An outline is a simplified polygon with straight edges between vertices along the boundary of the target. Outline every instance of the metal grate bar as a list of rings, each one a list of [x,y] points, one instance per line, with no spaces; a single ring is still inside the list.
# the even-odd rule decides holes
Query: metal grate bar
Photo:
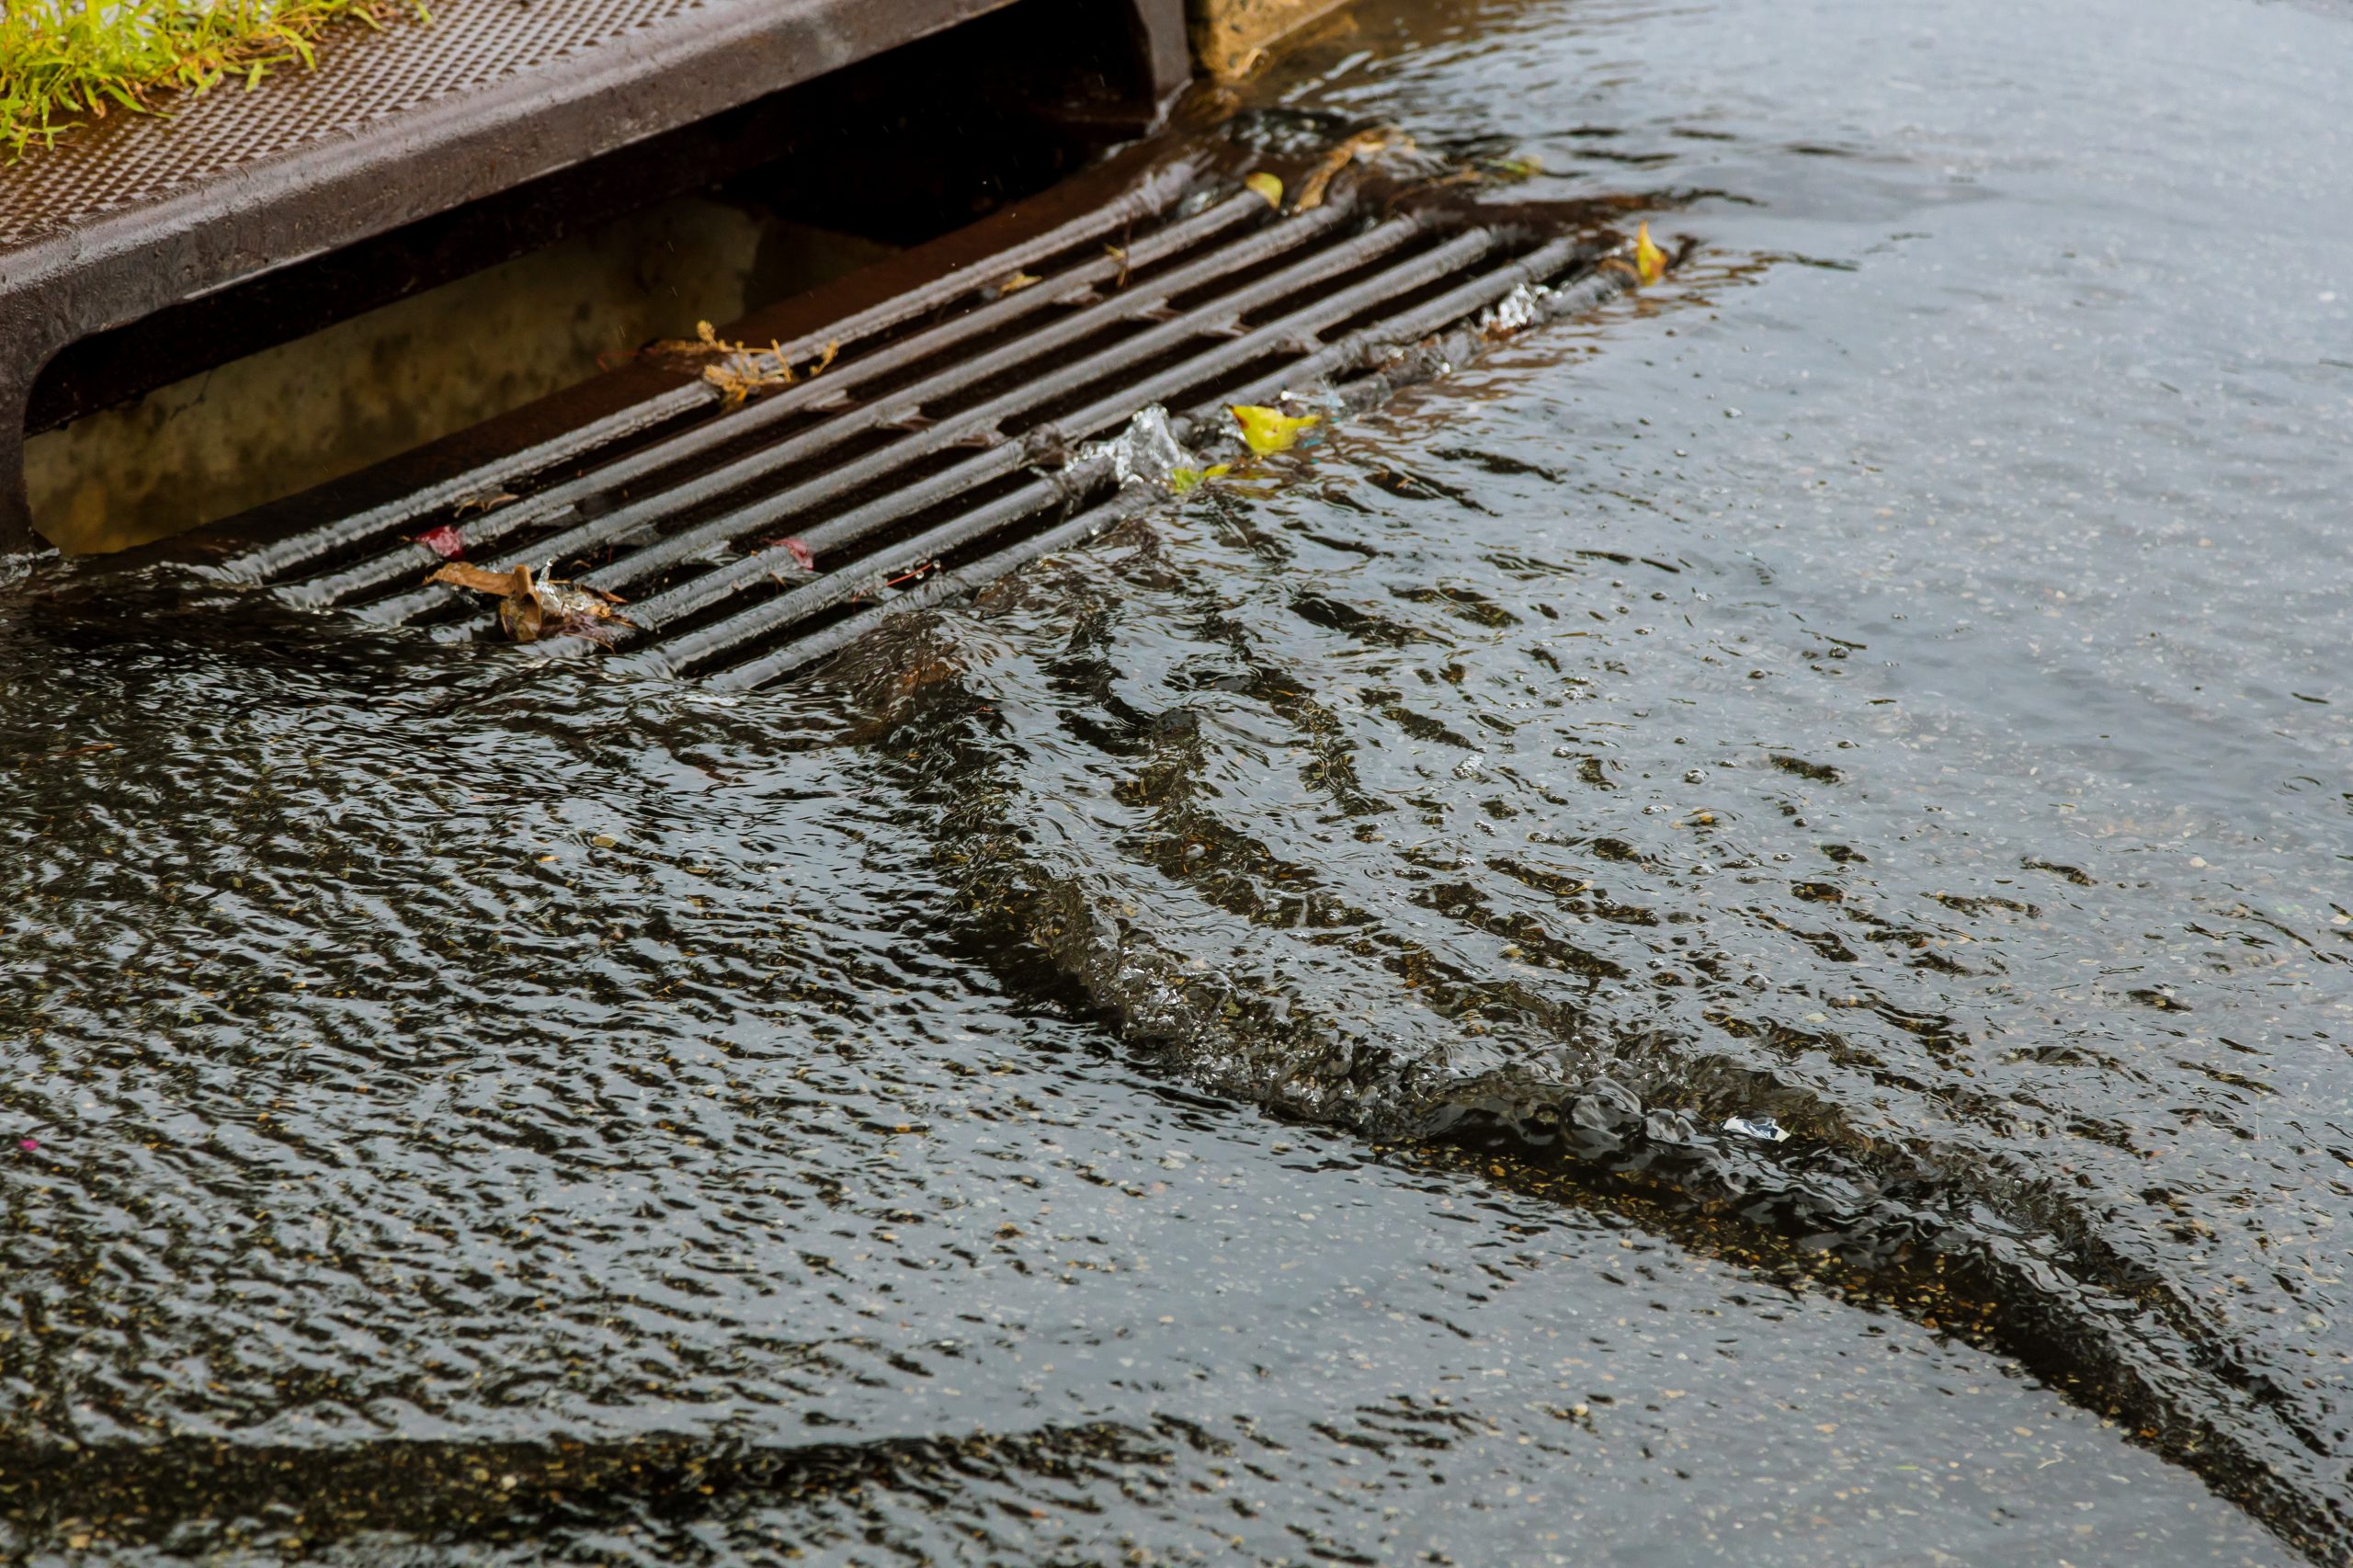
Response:
[[[713,400],[712,389],[698,385],[675,389],[545,441],[319,528],[307,530],[231,557],[215,570],[235,582],[265,583],[383,534],[414,527],[473,495],[487,494],[623,441],[645,430],[706,408]],[[404,546],[398,553],[374,558],[374,575],[354,575],[347,587],[339,576],[280,587],[278,591],[288,602],[306,608],[325,608],[360,588],[428,568],[439,558],[421,547]]]
[[[972,437],[998,439],[998,426],[1037,404],[1084,388],[1137,358],[1172,349],[1331,273],[1404,245],[1422,231],[1412,220],[1397,220],[1330,251],[1318,253],[1172,320],[1029,381],[1021,386],[782,492],[651,544],[607,570],[615,575],[598,586],[620,586],[737,535],[759,528]],[[498,568],[552,554],[568,558],[631,528],[718,497],[859,434],[919,415],[923,400],[975,385],[1264,260],[1291,244],[1291,225],[1284,225],[1173,274],[1134,298],[1117,297],[895,394],[889,401],[836,420],[671,491],[500,559]],[[1300,222],[1303,238],[1322,233],[1340,220]]]
[[[1171,298],[1208,286],[1321,236],[1345,221],[1345,213],[1319,213],[1251,235],[1131,293],[1115,296],[902,389],[891,396],[529,545],[505,551],[491,565],[500,571],[529,562],[566,559],[725,495],[863,435],[915,420],[925,400],[943,398],[1160,308]],[[1332,251],[1319,254],[1179,318],[1033,380],[1006,394],[779,493],[760,506],[671,535],[616,563],[626,574],[599,586],[616,587],[810,505],[970,438],[997,439],[997,426],[1034,403],[1073,391],[1116,370],[1126,358],[1170,347],[1324,273],[1335,255],[1369,256],[1411,240],[1419,226],[1403,219]],[[403,621],[445,602],[448,590],[431,587],[361,610],[372,619]]]
[[[772,652],[709,677],[715,685],[738,690],[764,685],[842,649],[891,617],[972,591],[1029,562],[1083,542],[1161,499],[1155,490],[1131,486],[1066,523],[924,582],[885,602]],[[1524,285],[1543,282],[1589,256],[1586,244],[1564,237],[1403,313],[1335,343],[1306,361],[1201,402],[1179,418],[1180,426],[1196,426],[1232,399],[1271,394],[1291,381],[1315,379],[1362,367],[1390,347],[1409,344],[1465,319]],[[872,574],[847,571],[651,651],[666,668],[679,670],[847,599]],[[907,541],[892,559],[910,564],[934,558],[1051,505],[1062,489],[1040,483]],[[798,599],[790,614],[772,619],[759,615]],[[1592,290],[1597,304],[1619,285]]]
[[[1120,392],[1070,417],[1058,427],[1065,437],[1084,437],[1131,415],[1141,406],[1171,397],[1243,368],[1272,350],[1291,344],[1474,261],[1495,243],[1492,234],[1475,231],[1201,357]],[[850,598],[874,574],[861,566],[839,571],[709,625],[665,640],[659,657],[678,670],[747,641],[772,633]],[[893,560],[913,563],[945,554],[993,529],[1100,486],[1111,477],[1109,459],[1097,456],[893,547]],[[949,496],[948,481],[969,474],[971,483],[983,483],[1021,465],[1022,457],[993,454],[810,529],[801,540],[811,551],[839,548]],[[632,607],[631,618],[650,631],[773,577],[789,564],[790,551],[771,548]],[[1433,305],[1381,324],[1378,337],[1361,332],[1281,369],[1271,383],[1320,377],[1360,357],[1364,347],[1431,315]],[[1489,274],[1439,299],[1441,326],[1503,295],[1527,277],[1524,263]],[[1529,257],[1558,268],[1550,246]],[[1196,416],[1219,405],[1214,397],[1196,410]],[[1457,308],[1456,296],[1473,297],[1472,305]]]
[[[1103,256],[1056,278],[1054,290],[1023,290],[847,366],[828,385],[813,380],[754,405],[736,419],[710,422],[459,529],[469,546],[482,546],[593,494],[692,456],[840,390],[845,383],[898,368],[1065,298],[1065,290],[1118,277],[1120,263]],[[485,494],[619,443],[650,427],[704,410],[721,401],[719,390],[699,381],[395,501],[233,557],[221,570],[238,580],[266,581],[390,531],[415,524],[471,494]],[[1162,213],[1192,185],[1191,170],[1181,166],[1155,172],[1126,196],[989,257],[985,277],[1013,273]],[[787,359],[807,359],[830,343],[849,344],[890,331],[969,295],[977,287],[976,268],[945,275],[783,346]],[[315,608],[433,567],[441,558],[407,544],[351,569],[280,590],[290,600]],[[1247,195],[1229,200],[1129,246],[1129,268],[1145,265],[1265,215],[1263,200]]]
[[[818,576],[774,599],[654,645],[644,657],[675,674],[747,642],[781,631],[855,597],[875,574],[862,570],[843,569]],[[1040,480],[992,503],[955,517],[909,540],[892,551],[892,559],[912,565],[949,553],[992,532],[1045,510],[1075,492],[1056,480]],[[669,607],[660,619],[646,614],[651,600],[631,608],[641,627],[658,630],[665,620],[700,607],[691,602]],[[1100,487],[1100,474],[1089,474],[1082,493]],[[759,559],[760,576],[775,572],[775,564]],[[745,574],[738,573],[728,585],[732,590],[745,585]]]
[[[1310,358],[1188,409],[1189,420],[1212,413],[1223,402],[1274,395],[1291,381],[1315,380],[1363,366],[1373,350],[1412,343],[1468,318],[1522,286],[1540,283],[1590,256],[1590,247],[1581,240],[1564,237],[1549,242],[1516,261],[1478,277],[1404,312],[1340,339]]]
[[[1227,340],[1211,353],[1124,387],[1030,436],[1030,442],[1006,443],[810,530],[801,540],[808,550],[836,549],[881,526],[1025,466],[1036,458],[1031,441],[1050,447],[1083,438],[1132,413],[1136,407],[1218,370],[1313,336],[1318,330],[1463,264],[1494,243],[1483,233],[1469,234],[1343,292],[1325,297],[1265,327]],[[839,494],[904,463],[893,449],[661,541],[587,577],[597,587],[618,588],[719,541],[782,522],[812,501]],[[1201,315],[1228,320],[1259,303],[1294,291],[1300,279],[1327,271],[1328,252],[1255,287],[1213,301],[1200,312],[1079,362],[1056,380],[1076,388],[1090,384],[1128,358],[1148,355],[1203,335]],[[1419,226],[1401,219],[1341,247],[1351,266],[1415,237]],[[969,421],[991,426],[1015,410],[991,403],[925,434],[928,437]],[[998,402],[1008,405],[1035,401],[1029,388]],[[932,451],[948,441],[928,440]],[[678,591],[691,597],[692,583]]]
[[[724,689],[748,689],[767,684],[844,649],[872,631],[887,619],[970,593],[1032,562],[1083,544],[1119,523],[1149,508],[1161,497],[1140,487],[1133,486],[1061,525],[963,567],[935,574],[887,602],[754,660],[710,676],[710,684]]]
[[[497,635],[488,597],[420,581],[441,560],[398,532],[479,486],[544,474],[538,493],[462,526],[470,558],[496,572],[527,562],[635,603],[603,629],[625,667],[756,687],[832,654],[894,615],[945,600],[1081,541],[1165,498],[1168,485],[1122,479],[1122,447],[1098,443],[1149,405],[1166,406],[1175,437],[1212,463],[1242,449],[1225,407],[1312,386],[1329,412],[1358,410],[1477,355],[1495,333],[1472,319],[1523,285],[1543,284],[1507,312],[1518,325],[1596,306],[1637,281],[1619,236],[1581,233],[1589,207],[1405,199],[1371,176],[1312,212],[1280,214],[1261,198],[1179,165],[1079,216],[1071,203],[1039,210],[1032,229],[1006,219],[1007,244],[972,235],[945,240],[917,285],[761,356],[798,360],[831,342],[857,343],[858,352],[739,408],[703,382],[644,399],[640,376],[540,406],[506,439],[540,442],[490,464],[472,460],[466,443],[415,455],[368,482],[372,495],[414,482],[413,494],[234,558],[232,575],[310,574],[274,591],[387,623],[420,622],[441,642]],[[875,301],[907,267],[845,286],[853,301]],[[557,637],[549,656],[586,654],[591,642]],[[575,406],[583,427],[560,432]]]
[[[1094,353],[888,447],[829,468],[805,481],[646,545],[587,576],[591,585],[613,591],[745,535],[753,534],[975,437],[999,441],[992,450],[870,505],[898,516],[1015,471],[1033,459],[1029,446],[1002,438],[998,426],[1040,404],[1111,377],[1131,362],[1180,347],[1189,340],[1237,330],[1247,312],[1397,249],[1427,233],[1418,219],[1398,219],[1215,299],[1177,318]],[[677,492],[611,513],[497,561],[497,570],[529,560],[568,559],[681,508]],[[902,405],[895,402],[835,421],[745,460],[721,494],[835,444],[837,426],[870,428]],[[1247,335],[1230,340],[1222,352],[1231,356],[1243,343],[1260,354],[1386,297],[1361,288],[1329,296],[1287,321],[1288,333]],[[1476,232],[1456,238],[1398,274],[1422,283],[1461,264],[1495,242]],[[1082,435],[1134,409],[1132,386],[1075,415],[1063,435]],[[1017,366],[1027,355],[1006,356],[986,373]],[[451,632],[487,624],[487,615],[475,614]],[[1332,310],[1351,301],[1359,301],[1335,316]],[[1061,335],[1062,323],[1040,337]]]

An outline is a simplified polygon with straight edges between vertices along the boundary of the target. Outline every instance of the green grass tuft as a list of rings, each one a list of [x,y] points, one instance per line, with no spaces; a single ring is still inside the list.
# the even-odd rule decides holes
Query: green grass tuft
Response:
[[[202,93],[233,78],[254,87],[275,67],[314,63],[313,41],[328,25],[346,18],[378,27],[392,9],[387,0],[0,0],[0,147],[12,158],[34,145],[47,146],[76,125],[115,112],[153,112],[168,95]]]

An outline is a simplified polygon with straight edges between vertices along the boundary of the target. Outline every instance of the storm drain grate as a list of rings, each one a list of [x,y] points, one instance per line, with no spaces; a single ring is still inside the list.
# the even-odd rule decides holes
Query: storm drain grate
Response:
[[[1440,372],[1506,324],[1596,304],[1631,281],[1618,240],[1506,211],[1343,197],[1308,211],[1282,211],[1256,191],[1165,168],[1114,200],[736,366],[800,366],[800,379],[740,403],[702,381],[680,386],[494,461],[232,556],[220,569],[295,602],[461,640],[501,635],[483,597],[425,581],[453,552],[491,572],[522,565],[625,599],[615,645],[630,661],[738,688],[767,684],[838,650],[887,617],[968,591],[1034,560],[1072,548],[1166,495],[1166,484],[1121,481],[1120,456],[1105,443],[1142,409],[1165,406],[1178,441],[1224,440],[1226,406],[1309,394],[1325,411],[1368,406],[1402,383]]]

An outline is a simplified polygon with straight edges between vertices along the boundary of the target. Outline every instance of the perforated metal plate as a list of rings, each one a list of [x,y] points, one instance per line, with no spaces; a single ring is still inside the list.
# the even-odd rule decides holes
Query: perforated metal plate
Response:
[[[396,9],[379,33],[354,23],[337,26],[320,40],[317,70],[286,67],[253,93],[228,86],[199,97],[165,100],[169,119],[119,114],[73,129],[53,146],[0,168],[0,253],[87,228],[94,219],[156,206],[267,163],[346,141],[429,136],[441,114],[492,123],[540,100],[620,87],[629,74],[663,66],[682,51],[704,56],[723,41],[753,51],[752,68],[727,73],[755,92],[773,90],[1008,2],[1005,0],[934,0],[929,4],[809,4],[804,0],[453,0],[433,6],[429,24]],[[676,125],[742,98],[673,81],[681,99],[659,119]],[[620,120],[602,141],[608,147],[661,128],[633,97],[613,105]],[[797,13],[804,24],[787,36],[778,24]],[[586,155],[549,145],[550,155]]]

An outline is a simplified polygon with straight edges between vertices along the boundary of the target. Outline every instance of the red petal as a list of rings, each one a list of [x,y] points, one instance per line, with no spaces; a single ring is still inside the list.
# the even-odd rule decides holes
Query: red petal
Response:
[[[461,533],[456,527],[445,524],[435,528],[416,537],[415,541],[445,561],[462,559],[465,552],[465,541]]]
[[[798,566],[804,571],[814,573],[815,569],[813,552],[798,538],[786,538],[770,541],[773,545],[780,545],[788,551]]]

